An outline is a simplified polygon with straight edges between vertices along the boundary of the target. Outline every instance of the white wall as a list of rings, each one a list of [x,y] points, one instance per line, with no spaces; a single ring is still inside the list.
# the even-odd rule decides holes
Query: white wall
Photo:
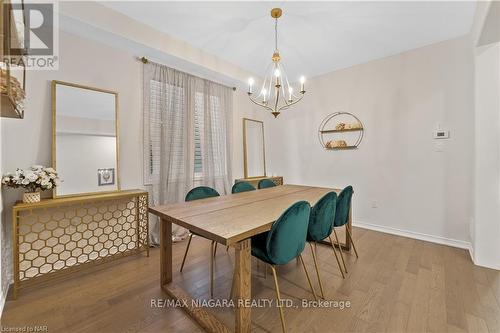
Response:
[[[308,92],[302,102],[270,123],[271,150],[268,155],[268,163],[273,172],[284,175],[286,182],[333,187],[343,187],[350,184],[354,186],[354,222],[372,224],[377,227],[398,229],[417,234],[432,235],[431,239],[445,238],[445,242],[464,247],[468,246],[468,225],[472,215],[472,181],[474,126],[472,93],[473,89],[473,62],[468,37],[462,37],[338,71],[308,80],[306,88]],[[318,127],[324,117],[336,111],[351,112],[360,118],[366,128],[364,140],[356,151],[325,151],[318,142]],[[436,152],[433,131],[438,124],[451,131],[451,139],[440,141],[443,152]]]

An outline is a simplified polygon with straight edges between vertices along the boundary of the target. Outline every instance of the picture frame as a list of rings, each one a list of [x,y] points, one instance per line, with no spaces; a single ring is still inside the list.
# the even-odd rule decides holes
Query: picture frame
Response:
[[[115,169],[113,168],[101,168],[103,169],[98,169],[98,186],[103,186],[114,185],[115,183]]]

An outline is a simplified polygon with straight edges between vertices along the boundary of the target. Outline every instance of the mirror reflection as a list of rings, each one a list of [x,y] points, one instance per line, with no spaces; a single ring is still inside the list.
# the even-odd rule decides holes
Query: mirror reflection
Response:
[[[262,121],[259,121],[245,118],[243,121],[244,143],[244,172],[245,178],[258,177],[266,176],[264,133],[264,126]]]
[[[53,163],[60,176],[62,183],[57,189],[56,196],[119,190],[118,178],[117,127],[117,93],[103,90],[66,83],[53,81],[54,102],[54,150]]]

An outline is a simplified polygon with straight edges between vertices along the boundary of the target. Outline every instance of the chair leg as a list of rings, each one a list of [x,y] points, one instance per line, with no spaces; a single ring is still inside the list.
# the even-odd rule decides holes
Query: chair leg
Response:
[[[229,248],[229,246],[226,246],[226,252],[228,252]]]
[[[328,236],[329,239],[332,247],[332,249],[334,253],[338,266],[339,269],[343,278],[345,279],[344,271],[343,270],[341,266],[340,261],[338,257],[337,252],[336,252],[334,243],[331,237],[332,236]]]
[[[358,253],[353,240],[350,232],[348,226],[347,228],[347,223],[346,225],[346,231],[352,245],[357,259],[358,257],[359,259]]]
[[[309,242],[309,243],[311,250],[315,267],[316,272],[320,288],[322,298],[325,299],[323,287],[317,263],[316,254],[316,248],[313,248],[313,246],[311,242]]]
[[[334,233],[337,243],[339,247],[339,251],[341,256],[342,261],[346,274],[347,272],[347,270],[343,254],[342,247],[339,241],[338,236],[336,232],[335,228],[333,228]]]
[[[277,278],[277,274],[275,269],[274,266],[270,265],[269,265],[271,268],[273,274],[275,285],[278,302],[279,312],[280,310],[280,316],[282,328],[283,333],[286,333],[286,329],[284,317],[281,300],[278,282]],[[266,267],[266,271],[267,273],[267,269]]]
[[[307,278],[310,288],[315,300],[317,300],[317,296],[312,284],[312,283],[303,259],[302,256],[303,255],[299,255],[300,260],[302,264],[303,268]]]
[[[213,254],[215,249],[214,245],[217,242],[213,241],[211,243],[211,248],[210,255],[211,253],[210,260],[210,297],[213,298],[213,293],[214,275],[214,258]]]
[[[217,248],[217,244],[218,244],[216,241],[215,245],[215,249],[214,247],[213,254],[213,255],[215,259]]]
[[[188,241],[188,242],[183,258],[180,270],[180,272],[182,272],[185,262],[190,245],[193,235],[194,234],[190,234]]]

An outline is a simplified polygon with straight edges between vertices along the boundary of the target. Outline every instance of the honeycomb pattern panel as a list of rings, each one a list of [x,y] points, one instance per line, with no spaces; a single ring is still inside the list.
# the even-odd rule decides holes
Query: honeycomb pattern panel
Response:
[[[31,279],[69,269],[76,270],[80,265],[103,261],[149,249],[148,232],[148,198],[147,194],[131,197],[90,201],[81,201],[73,203],[46,207],[36,207],[18,210],[16,214],[17,248],[17,255],[18,261],[15,265],[15,285]]]

